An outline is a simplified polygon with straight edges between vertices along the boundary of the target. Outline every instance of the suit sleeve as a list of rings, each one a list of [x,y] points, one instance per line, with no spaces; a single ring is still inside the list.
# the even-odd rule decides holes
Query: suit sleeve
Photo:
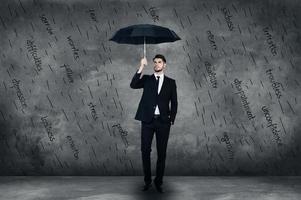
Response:
[[[176,117],[178,105],[177,96],[177,90],[176,81],[174,81],[173,88],[172,87],[171,103],[171,124],[175,124],[174,123]]]
[[[133,89],[139,89],[144,87],[145,78],[146,78],[143,74],[142,78],[140,78],[141,74],[142,73],[138,73],[139,70],[137,70],[132,79],[131,84],[130,82],[130,87]]]

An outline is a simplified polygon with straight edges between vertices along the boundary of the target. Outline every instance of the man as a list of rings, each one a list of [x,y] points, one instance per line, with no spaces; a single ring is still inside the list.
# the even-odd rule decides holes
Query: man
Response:
[[[140,78],[144,66],[147,65],[147,61],[145,57],[141,59],[141,64],[139,70],[137,70],[129,86],[134,89],[138,89],[143,88],[143,93],[138,108],[135,119],[141,121],[142,126],[141,131],[141,147],[143,167],[145,186],[144,184],[143,191],[148,190],[151,186],[152,181],[151,174],[151,159],[150,159],[152,140],[155,131],[156,134],[157,159],[156,170],[156,175],[154,182],[157,190],[161,193],[163,193],[162,185],[165,166],[166,152],[170,129],[171,125],[173,125],[176,117],[178,103],[177,102],[177,89],[175,80],[165,75],[164,71],[166,67],[166,58],[162,55],[158,54],[153,58],[154,66],[154,74],[150,75],[144,75]]]

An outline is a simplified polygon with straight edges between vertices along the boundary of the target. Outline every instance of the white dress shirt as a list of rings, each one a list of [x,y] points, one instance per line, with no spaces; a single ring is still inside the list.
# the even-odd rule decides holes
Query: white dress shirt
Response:
[[[158,90],[158,94],[159,94],[162,87],[164,77],[164,73],[158,74],[154,73],[155,77],[156,81],[157,80],[157,76],[160,76]],[[159,110],[158,105],[156,105],[155,112],[155,114],[160,114]]]

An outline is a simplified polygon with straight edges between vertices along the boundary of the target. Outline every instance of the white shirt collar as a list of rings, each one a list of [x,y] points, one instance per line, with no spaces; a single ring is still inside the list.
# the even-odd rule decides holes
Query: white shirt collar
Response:
[[[160,76],[160,80],[162,80],[163,77],[164,79],[164,73],[159,74],[155,73],[154,74],[154,75],[157,80],[157,76]]]

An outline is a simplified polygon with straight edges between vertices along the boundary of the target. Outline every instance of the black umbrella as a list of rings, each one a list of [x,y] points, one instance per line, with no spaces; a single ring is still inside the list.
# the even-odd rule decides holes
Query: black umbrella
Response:
[[[134,25],[123,28],[117,31],[114,36],[110,39],[110,41],[114,41],[118,43],[125,44],[133,44],[137,45],[140,44],[144,44],[144,57],[145,57],[146,51],[146,46],[145,44],[155,44],[169,42],[173,42],[181,39],[175,32],[167,28],[160,26],[149,24],[137,24],[139,25]]]

